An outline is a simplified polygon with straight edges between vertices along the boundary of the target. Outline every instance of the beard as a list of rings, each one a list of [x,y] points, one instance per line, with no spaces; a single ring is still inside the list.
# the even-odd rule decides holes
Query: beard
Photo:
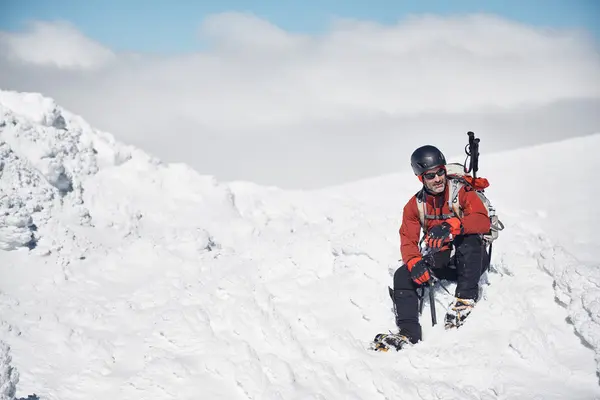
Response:
[[[446,181],[442,181],[442,182],[435,184],[437,183],[429,183],[426,185],[428,190],[432,193],[434,194],[438,194],[443,192],[445,188],[446,184]]]

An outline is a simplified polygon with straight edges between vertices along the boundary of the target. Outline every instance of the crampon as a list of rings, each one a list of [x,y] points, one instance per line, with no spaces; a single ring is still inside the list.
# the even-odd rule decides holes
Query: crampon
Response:
[[[387,352],[390,350],[394,350],[398,351],[407,346],[411,345],[410,341],[408,337],[400,334],[396,334],[389,332],[391,333],[380,333],[376,335],[370,346],[370,350],[382,352]]]
[[[471,299],[463,299],[457,298],[450,306],[447,313],[445,317],[445,329],[449,329],[458,328],[463,325],[465,320],[471,312],[475,305],[475,301]]]

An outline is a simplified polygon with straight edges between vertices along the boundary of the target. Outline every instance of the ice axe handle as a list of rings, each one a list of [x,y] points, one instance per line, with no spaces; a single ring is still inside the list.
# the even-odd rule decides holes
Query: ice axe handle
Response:
[[[431,314],[432,322],[432,326],[435,326],[437,322],[436,314],[436,310],[435,303],[433,287],[434,283],[432,281],[429,288],[429,295]]]

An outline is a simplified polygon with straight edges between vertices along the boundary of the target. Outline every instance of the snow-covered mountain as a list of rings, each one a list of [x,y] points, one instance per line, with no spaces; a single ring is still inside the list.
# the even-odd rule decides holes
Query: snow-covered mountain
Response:
[[[492,184],[488,192],[506,227],[494,248],[493,267],[482,299],[464,327],[451,333],[429,323],[428,305],[423,316],[424,342],[400,353],[378,354],[365,349],[375,333],[395,328],[387,289],[399,259],[398,229],[403,205],[420,184],[408,171],[318,191],[285,191],[244,182],[222,183],[180,164],[166,164],[140,150],[122,144],[41,95],[0,91],[0,311],[0,399],[37,394],[42,399],[333,399],[410,398],[433,399],[600,399],[600,275],[596,227],[600,220],[592,201],[600,195],[595,176],[600,164],[593,152],[600,147],[600,134],[502,154],[485,154],[485,132],[478,133],[482,139],[480,171]],[[441,290],[436,293],[438,315],[451,299]]]

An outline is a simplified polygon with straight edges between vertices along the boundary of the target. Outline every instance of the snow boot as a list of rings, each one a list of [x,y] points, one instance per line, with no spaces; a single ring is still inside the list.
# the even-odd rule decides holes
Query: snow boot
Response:
[[[475,300],[471,299],[466,299],[456,298],[449,306],[448,311],[445,317],[445,329],[457,328],[463,325],[465,320],[471,312],[475,305]]]

